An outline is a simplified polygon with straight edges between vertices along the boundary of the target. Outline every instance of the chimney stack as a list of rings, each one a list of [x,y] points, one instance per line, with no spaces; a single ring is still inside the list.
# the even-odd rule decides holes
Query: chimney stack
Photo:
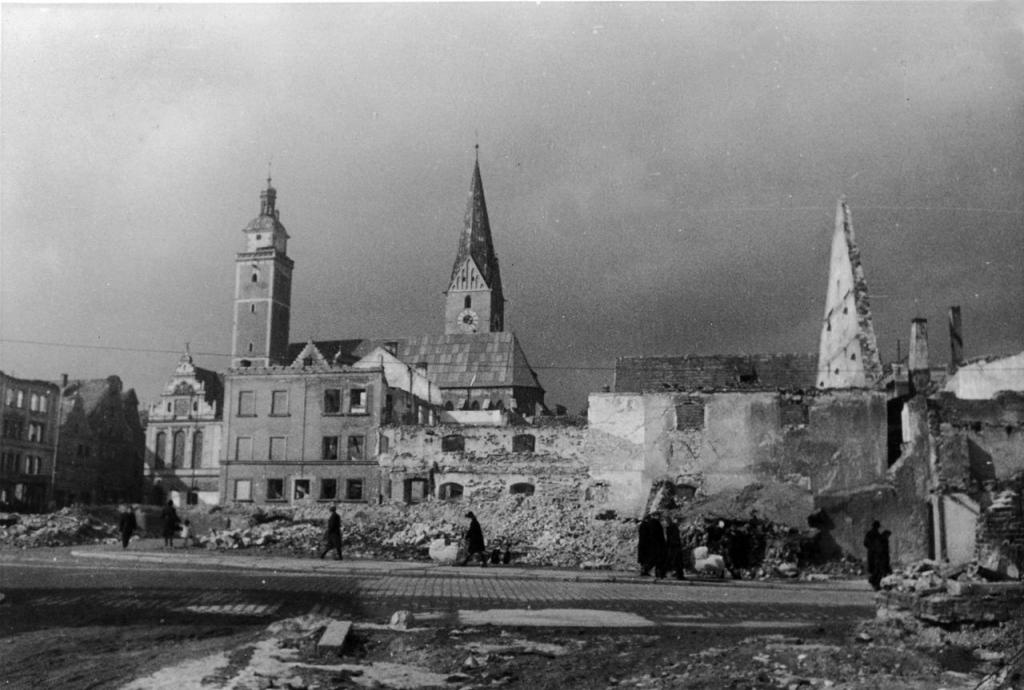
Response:
[[[961,310],[960,306],[951,306],[949,310],[949,327],[951,356],[950,367],[951,373],[956,371],[963,363],[963,342],[961,316]]]
[[[928,351],[927,320],[923,318],[914,318],[912,322],[910,340],[908,350],[908,366],[911,389],[911,394],[925,393],[930,382],[930,369]]]

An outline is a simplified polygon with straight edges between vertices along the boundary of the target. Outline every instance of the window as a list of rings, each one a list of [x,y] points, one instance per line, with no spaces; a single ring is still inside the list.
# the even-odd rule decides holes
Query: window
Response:
[[[269,501],[280,501],[284,500],[284,479],[274,478],[276,479],[267,479],[266,498]]]
[[[42,459],[38,456],[25,456],[25,474],[36,475],[42,473]]]
[[[288,415],[288,392],[279,390],[280,391],[273,391],[272,396],[271,415],[280,416]]]
[[[450,434],[452,435],[447,435],[442,438],[442,452],[453,452],[464,451],[465,447],[465,439],[463,436],[456,434]]]
[[[13,419],[5,419],[3,422],[3,437],[14,439],[22,439],[24,428],[22,421]]]
[[[24,407],[24,391],[20,390],[16,390],[16,407],[20,408]]]
[[[254,270],[251,275],[251,282],[253,283],[257,283],[259,279],[259,272]]]
[[[200,431],[196,431],[193,435],[193,439],[191,459],[191,468],[198,468],[202,466],[203,438],[203,433]]]
[[[518,495],[531,496],[535,493],[535,488],[533,484],[522,482],[524,483],[516,483],[511,485],[509,491],[510,495]]]
[[[40,398],[39,394],[34,392],[30,394],[30,405],[29,409],[34,412],[39,411],[39,402]]]
[[[325,436],[322,440],[322,460],[338,460],[338,448],[339,436]]]
[[[379,441],[379,453],[388,453],[390,450],[390,440],[388,436],[381,435]]]
[[[704,428],[704,405],[702,401],[696,400],[690,400],[675,406],[676,415],[676,430],[699,430]]]
[[[534,452],[535,448],[535,436],[528,434],[519,434],[512,437],[512,452]]]
[[[320,500],[335,500],[337,497],[337,479],[321,479],[320,486]]]
[[[438,498],[442,500],[455,500],[461,498],[464,492],[464,488],[461,484],[450,482],[441,485],[438,490]]]
[[[346,500],[363,500],[363,479],[348,479],[346,482],[346,494],[345,496]]]
[[[28,441],[33,442],[43,442],[44,425],[40,423],[30,422],[28,425]]]
[[[252,501],[251,486],[251,480],[247,479],[236,479],[234,485],[234,500],[239,501]]]
[[[304,500],[310,496],[310,479],[295,479],[293,485],[293,500]]]
[[[269,440],[269,459],[272,461],[284,461],[286,458],[286,437],[271,437]]]
[[[464,299],[464,308],[471,308],[472,304],[472,300],[470,295],[466,295]]]
[[[339,414],[341,411],[341,394],[340,389],[333,388],[331,389],[325,389],[324,393],[323,408],[323,414]]]
[[[166,451],[166,432],[161,431],[156,434],[154,451],[155,467],[159,469],[164,467],[164,462]]]
[[[243,461],[251,461],[253,457],[253,443],[252,437],[237,437],[236,442],[236,460]]]
[[[239,391],[237,416],[255,416],[255,391]]]
[[[360,461],[364,459],[365,453],[365,437],[361,435],[353,435],[348,437],[347,452],[347,457],[349,461]]]
[[[183,430],[179,430],[173,433],[172,454],[172,459],[171,466],[178,468],[183,467],[185,448],[185,433]]]
[[[420,503],[426,499],[428,485],[426,479],[406,479],[404,485],[404,494],[405,502],[410,504]]]
[[[366,389],[358,388],[354,388],[349,391],[349,400],[350,404],[349,411],[352,413],[365,413],[367,410],[367,393]]]
[[[6,390],[5,405],[13,407],[16,395],[16,391],[12,388],[9,388]]]

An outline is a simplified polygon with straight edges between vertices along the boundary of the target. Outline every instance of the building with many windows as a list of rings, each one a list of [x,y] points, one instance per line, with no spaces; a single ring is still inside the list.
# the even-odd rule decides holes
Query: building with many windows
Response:
[[[221,374],[195,366],[192,356],[186,349],[159,399],[147,409],[145,479],[147,497],[152,503],[160,504],[169,499],[180,505],[218,504],[220,495],[219,489],[223,398],[223,383]]]
[[[58,432],[59,388],[55,383],[15,378],[0,371],[0,425],[0,509],[27,511],[43,511],[52,497],[52,483],[56,442]]]

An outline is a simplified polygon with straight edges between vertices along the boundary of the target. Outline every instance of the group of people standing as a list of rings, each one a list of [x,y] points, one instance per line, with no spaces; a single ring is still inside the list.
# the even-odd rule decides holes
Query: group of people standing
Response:
[[[677,580],[685,579],[686,561],[679,524],[668,516],[663,516],[658,513],[651,513],[644,517],[638,528],[638,552],[637,557],[640,567],[640,576],[649,576],[653,570],[656,578],[663,579],[671,572]]]

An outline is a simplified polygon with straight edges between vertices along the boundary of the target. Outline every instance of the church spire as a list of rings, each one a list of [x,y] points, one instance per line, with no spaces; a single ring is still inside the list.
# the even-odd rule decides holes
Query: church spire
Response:
[[[446,328],[449,332],[494,332],[503,330],[503,310],[504,302],[498,260],[494,249],[479,164],[479,147],[477,143],[474,167],[463,225],[447,291]]]

